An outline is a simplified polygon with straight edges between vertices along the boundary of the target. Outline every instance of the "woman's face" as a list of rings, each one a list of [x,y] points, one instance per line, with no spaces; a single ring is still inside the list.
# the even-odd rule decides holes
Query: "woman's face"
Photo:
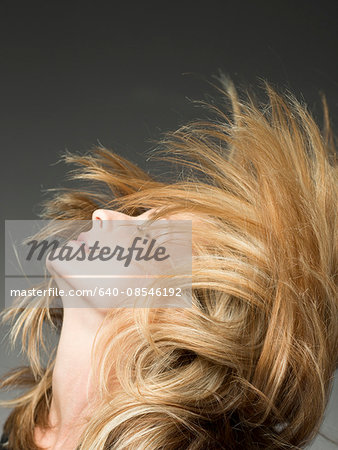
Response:
[[[47,259],[47,267],[60,289],[64,307],[91,307],[100,308],[146,306],[145,301],[156,300],[156,306],[163,306],[167,303],[176,307],[181,305],[183,300],[181,291],[177,289],[179,276],[182,285],[183,276],[185,276],[185,287],[191,276],[191,238],[192,216],[187,214],[179,214],[154,221],[150,226],[147,221],[155,213],[154,209],[149,210],[138,216],[132,216],[112,210],[99,209],[93,212],[91,230],[79,234],[77,240],[72,240],[67,243],[68,250],[56,252],[54,260]],[[163,276],[171,276],[171,279],[163,280]]]

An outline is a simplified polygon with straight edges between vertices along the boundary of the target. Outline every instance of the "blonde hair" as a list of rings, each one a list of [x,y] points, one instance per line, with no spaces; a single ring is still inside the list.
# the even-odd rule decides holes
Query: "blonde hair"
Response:
[[[46,205],[43,218],[52,219],[88,219],[97,207],[112,208],[135,215],[149,208],[160,207],[157,217],[176,212],[191,212],[199,217],[199,226],[193,229],[193,307],[189,309],[117,309],[108,314],[97,337],[93,353],[93,369],[98,381],[100,404],[88,421],[78,448],[82,450],[121,449],[268,449],[301,448],[314,437],[320,426],[338,359],[337,343],[338,338],[336,274],[337,270],[337,163],[326,102],[323,96],[324,124],[322,133],[305,106],[288,91],[281,95],[265,81],[264,86],[268,101],[259,102],[249,95],[238,95],[231,81],[222,78],[220,92],[231,106],[230,111],[213,103],[207,106],[211,118],[195,121],[165,135],[160,144],[159,155],[184,167],[177,180],[170,183],[158,181],[122,157],[100,146],[87,155],[65,155],[65,162],[78,165],[72,178],[93,181],[97,189],[60,191]],[[43,368],[40,349],[44,345],[49,329],[61,329],[63,310],[45,308],[27,309],[14,308],[3,311],[3,320],[12,322],[10,338],[14,343],[20,335],[31,366],[14,371],[3,379],[2,388],[28,386],[27,390],[17,398],[3,404],[14,408],[5,425],[11,447],[18,450],[37,449],[33,437],[34,425],[48,426],[48,410],[51,398],[51,380],[54,357]]]

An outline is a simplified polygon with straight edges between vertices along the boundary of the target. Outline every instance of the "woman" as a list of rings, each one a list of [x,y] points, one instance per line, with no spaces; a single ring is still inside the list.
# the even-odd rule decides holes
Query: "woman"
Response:
[[[4,427],[7,448],[18,449],[192,449],[277,449],[302,447],[314,437],[320,426],[338,359],[337,342],[338,337],[336,276],[337,270],[337,166],[327,107],[324,99],[324,129],[322,133],[305,107],[289,93],[281,96],[265,82],[268,103],[259,104],[249,96],[241,101],[230,81],[223,79],[222,93],[231,101],[231,115],[211,104],[212,119],[196,121],[166,135],[162,142],[167,160],[177,162],[187,168],[173,184],[157,181],[125,159],[101,147],[86,156],[66,155],[66,162],[79,165],[74,178],[102,183],[102,189],[62,191],[46,204],[43,217],[49,219],[93,219],[93,224],[106,220],[151,218],[192,218],[192,308],[113,308],[104,312],[94,308],[37,308],[33,310],[11,308],[3,313],[3,320],[12,322],[11,337],[13,342],[21,330],[30,365],[3,378],[2,387],[30,386],[19,398],[3,404],[14,407]],[[57,350],[44,368],[38,347],[45,343],[48,327],[61,332]]]

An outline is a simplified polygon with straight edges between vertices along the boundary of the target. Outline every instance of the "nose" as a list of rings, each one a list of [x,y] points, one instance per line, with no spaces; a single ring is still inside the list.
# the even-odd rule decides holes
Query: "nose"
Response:
[[[116,211],[104,209],[98,209],[93,212],[92,217],[93,223],[93,227],[96,226],[95,221],[98,221],[99,228],[104,228],[106,224],[107,225],[111,224],[112,223],[107,221],[118,220],[128,220],[132,218],[132,217],[126,214]]]

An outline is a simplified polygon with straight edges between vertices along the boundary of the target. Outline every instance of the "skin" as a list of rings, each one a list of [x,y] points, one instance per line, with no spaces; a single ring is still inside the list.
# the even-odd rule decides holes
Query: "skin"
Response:
[[[95,386],[91,378],[91,351],[96,333],[105,317],[106,311],[102,308],[85,307],[77,308],[65,307],[63,321],[52,378],[52,400],[48,419],[50,426],[47,430],[43,430],[38,427],[33,431],[36,444],[41,448],[48,450],[74,450],[78,444],[79,438],[85,427],[85,416],[91,412],[92,404],[95,400]],[[93,228],[102,225],[102,221],[113,220],[133,220],[148,219],[155,210],[149,210],[135,218],[119,212],[101,209],[95,211],[92,216]],[[60,289],[67,289],[67,281],[58,279],[57,283]],[[192,218],[179,214],[179,219]],[[53,267],[47,266],[53,276]],[[68,300],[62,297],[63,305]],[[78,298],[79,303],[84,299]]]

